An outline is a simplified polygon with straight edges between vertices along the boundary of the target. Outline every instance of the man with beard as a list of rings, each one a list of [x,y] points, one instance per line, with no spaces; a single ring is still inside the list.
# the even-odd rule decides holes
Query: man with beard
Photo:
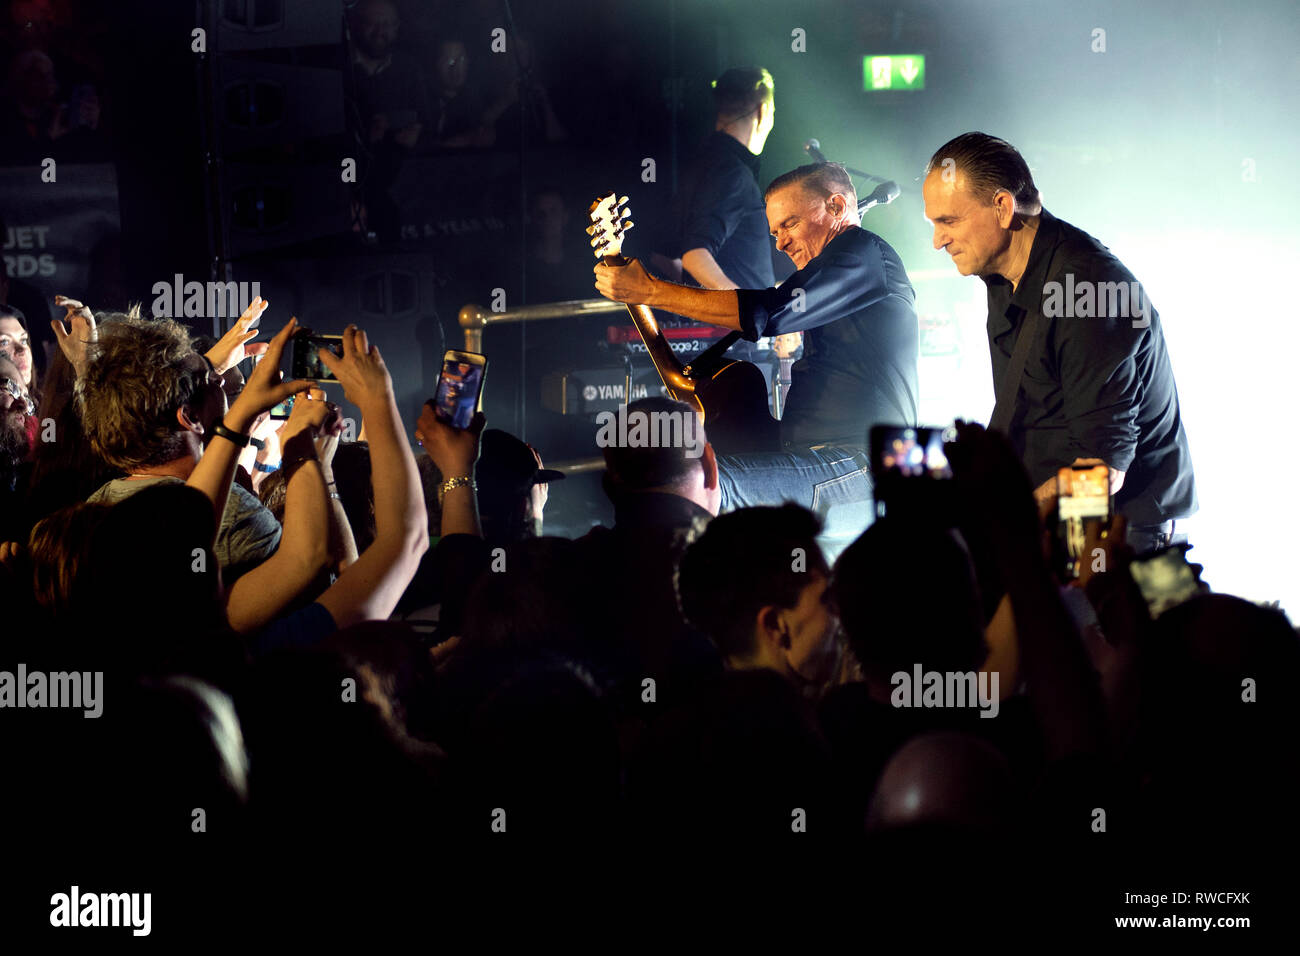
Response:
[[[396,238],[400,226],[397,207],[389,192],[407,152],[415,146],[430,115],[423,78],[416,61],[393,49],[398,35],[399,21],[396,7],[392,0],[362,0],[349,18],[350,36],[350,93],[355,109],[348,114],[361,124],[351,132],[366,148],[360,182],[370,230],[385,238]]]

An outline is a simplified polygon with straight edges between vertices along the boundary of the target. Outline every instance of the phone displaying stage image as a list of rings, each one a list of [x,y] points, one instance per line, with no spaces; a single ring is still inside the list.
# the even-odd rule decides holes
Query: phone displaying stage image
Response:
[[[944,448],[944,441],[953,438],[944,434],[949,430],[927,427],[877,426],[872,428],[870,437],[872,472],[877,481],[886,474],[894,474],[903,477],[951,478],[951,472]]]
[[[291,364],[291,378],[308,380],[316,382],[337,382],[336,377],[320,362],[319,354],[321,350],[327,349],[337,356],[341,355],[342,335],[316,335],[307,330],[301,330],[292,337],[293,346]]]
[[[269,413],[269,417],[273,420],[287,420],[291,413],[295,400],[295,396],[291,395],[284,401],[272,407]]]
[[[449,349],[445,354],[434,400],[434,412],[440,420],[460,429],[468,428],[476,411],[480,408],[487,363],[486,357],[482,354]]]
[[[1111,511],[1109,469],[1105,464],[1062,467],[1058,470],[1057,483],[1058,496],[1057,551],[1058,566],[1063,579],[1077,578],[1080,561],[1085,558],[1086,524],[1091,521],[1109,522]]]

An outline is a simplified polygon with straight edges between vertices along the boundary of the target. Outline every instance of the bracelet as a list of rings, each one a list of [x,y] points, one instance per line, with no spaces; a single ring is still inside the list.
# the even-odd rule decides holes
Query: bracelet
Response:
[[[441,501],[446,494],[458,487],[466,486],[470,487],[472,491],[477,491],[476,483],[473,477],[466,475],[451,478],[446,480],[439,486],[438,493],[439,501]]]
[[[306,455],[300,455],[290,459],[282,459],[280,468],[284,471],[286,484],[291,479],[298,469],[303,465],[309,462],[317,462],[318,460],[314,453]]]
[[[329,498],[335,500],[342,501],[342,496],[337,492],[328,492]]]
[[[220,421],[212,426],[212,432],[215,436],[224,438],[230,441],[240,448],[244,448],[248,446],[251,440],[250,436],[239,433],[229,429]]]
[[[269,465],[262,462],[258,462],[254,461],[253,467],[256,471],[267,474],[273,473],[279,470],[280,465]]]

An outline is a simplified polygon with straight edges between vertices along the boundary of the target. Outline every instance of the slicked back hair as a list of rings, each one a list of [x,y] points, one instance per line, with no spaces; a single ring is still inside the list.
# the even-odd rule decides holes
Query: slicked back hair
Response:
[[[97,343],[90,347],[86,372],[75,385],[76,402],[86,435],[97,454],[113,466],[125,470],[168,462],[182,455],[185,442],[175,415],[178,408],[191,403],[206,381],[207,366],[195,370],[187,360],[196,354],[187,328],[172,319],[144,319],[136,315],[117,314],[97,318],[101,324]]]
[[[825,199],[837,193],[847,196],[855,208],[858,197],[850,175],[843,164],[833,162],[805,164],[774,179],[765,191],[764,197],[765,203],[775,192],[792,185],[800,185],[807,192]]]
[[[936,169],[951,168],[964,174],[968,190],[981,202],[989,205],[998,191],[1005,190],[1014,197],[1016,212],[1034,216],[1042,211],[1041,197],[1028,166],[1020,152],[1006,141],[982,132],[968,132],[954,138],[936,150],[926,167],[926,176]]]
[[[762,67],[732,68],[713,81],[713,95],[718,119],[727,124],[754,113],[762,103],[774,101],[774,81],[770,72]]]

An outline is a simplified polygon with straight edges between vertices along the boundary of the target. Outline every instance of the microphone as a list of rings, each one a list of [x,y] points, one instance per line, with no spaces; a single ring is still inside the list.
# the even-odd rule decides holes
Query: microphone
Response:
[[[901,191],[898,185],[892,181],[882,182],[870,195],[858,202],[858,211],[860,215],[876,205],[889,204],[900,195]]]
[[[816,161],[822,163],[829,162],[821,151],[819,139],[811,138],[805,142],[803,149]]]

